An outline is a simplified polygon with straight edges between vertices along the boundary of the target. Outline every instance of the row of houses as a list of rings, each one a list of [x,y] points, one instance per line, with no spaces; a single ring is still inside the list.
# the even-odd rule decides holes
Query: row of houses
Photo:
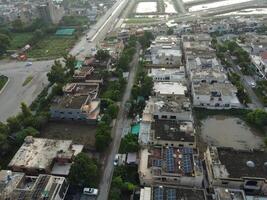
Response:
[[[225,70],[216,56],[216,52],[211,46],[211,36],[203,34],[185,35],[180,38],[173,36],[158,36],[147,51],[145,57],[148,76],[152,77],[154,84],[152,95],[146,103],[140,124],[139,139],[140,146],[138,173],[142,188],[140,195],[140,200],[153,199],[181,199],[200,200],[204,199],[229,200],[235,199],[244,200],[263,198],[267,195],[267,152],[258,150],[239,150],[231,148],[208,146],[203,156],[199,149],[192,111],[192,107],[202,107],[210,109],[225,109],[242,107],[236,95],[236,88],[229,82]],[[171,64],[169,59],[176,56],[177,61]],[[163,56],[162,51],[171,52],[169,56]],[[153,57],[160,58],[155,63]],[[183,52],[179,58],[177,52]],[[177,51],[168,51],[173,48]]]
[[[206,34],[197,34],[193,35],[186,35],[182,36],[183,49],[189,83],[191,90],[192,99],[194,107],[201,107],[213,109],[222,109],[239,108],[243,106],[239,101],[237,97],[237,90],[235,86],[228,80],[226,72],[224,68],[216,56],[215,50],[211,46],[211,37]]]

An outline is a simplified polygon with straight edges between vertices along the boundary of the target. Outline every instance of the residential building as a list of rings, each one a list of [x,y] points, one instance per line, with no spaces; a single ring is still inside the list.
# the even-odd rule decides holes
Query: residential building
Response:
[[[145,188],[141,188],[140,193],[140,199],[138,200],[151,200],[152,199],[151,194],[151,188],[149,187],[143,187]]]
[[[95,68],[93,67],[82,67],[79,69],[75,70],[73,77],[73,80],[76,82],[80,82],[95,83],[102,84],[103,82],[103,80],[99,72],[96,72]]]
[[[242,106],[238,99],[236,95],[237,91],[236,87],[235,87],[230,83],[212,83],[212,84],[204,82],[199,82],[201,83],[193,83],[192,86],[192,90],[193,106],[198,107],[203,107],[211,109],[223,109],[238,108],[242,107]]]
[[[149,52],[147,57],[153,66],[170,67],[177,67],[183,64],[181,60],[182,56],[182,52],[180,46],[180,40],[175,36],[167,36],[169,37],[162,36],[158,36],[152,43],[148,51]]]
[[[154,97],[150,97],[150,98],[147,102],[143,112],[143,120],[148,121],[152,121],[155,119],[166,120],[187,121],[193,121],[193,119],[191,109],[190,99],[184,96],[179,96],[181,97],[178,97],[174,100]]]
[[[39,138],[34,138],[29,136],[25,138],[25,141],[14,156],[8,165],[9,168],[16,172],[23,172],[29,175],[47,174],[62,175],[67,176],[69,172],[72,163],[75,156],[82,151],[84,145],[76,145],[70,140],[58,140]]]
[[[58,24],[64,15],[64,8],[58,5],[54,5],[54,4],[51,0],[47,0],[46,2],[38,7],[39,14],[41,18],[47,22],[50,22],[54,24]]]
[[[206,200],[206,194],[204,190],[200,189],[183,187],[179,187],[167,186],[155,185],[157,186],[153,186],[152,197],[154,197],[150,199],[162,199],[167,200],[171,199],[182,200]]]
[[[186,96],[185,95],[187,92],[187,88],[183,83],[179,82],[154,82],[153,93],[154,91],[154,96],[161,98],[169,99],[169,100],[173,99],[173,100],[177,99],[182,96]]]
[[[196,146],[196,142],[195,133],[193,125],[193,123],[189,121],[184,121],[162,120],[154,120],[156,121],[152,123],[151,132],[150,144],[154,145],[158,145],[168,147],[188,147],[195,148]]]
[[[152,77],[155,82],[159,81],[172,82],[181,81],[185,81],[185,70],[183,66],[178,67],[180,68],[150,68],[148,71],[148,76]]]
[[[148,149],[140,149],[140,159],[138,172],[139,174],[140,184],[145,186],[149,186],[154,184],[175,185],[194,187],[201,187],[203,179],[203,171],[201,163],[199,159],[196,151],[191,148],[185,147],[181,148],[171,147],[151,147]]]
[[[14,172],[7,170],[0,170],[0,200],[21,200],[19,199],[30,200],[36,199],[43,200],[47,199],[52,200],[62,200],[64,199],[68,189],[68,185],[67,180],[63,177],[56,176],[43,174],[36,176],[28,176],[22,172]]]
[[[224,69],[212,68],[196,68],[198,69],[191,70],[190,76],[189,78],[191,83],[199,83],[199,82],[212,84],[215,83],[224,83],[229,82],[226,73],[222,70]]]
[[[39,199],[63,200],[67,192],[69,186],[66,179],[63,177],[49,175],[43,174],[36,176],[28,176],[24,173],[20,172],[14,172],[7,170],[0,170],[0,200],[14,199],[23,199],[28,200]]]
[[[50,108],[51,118],[57,120],[78,120],[85,121],[88,123],[93,124],[97,123],[100,111],[100,99],[97,98],[99,89],[99,83],[71,83],[66,85],[63,89],[64,95],[62,96],[58,96],[52,100],[53,102]]]
[[[215,199],[218,200],[247,200],[246,195],[245,197],[245,192],[242,190],[238,189],[224,188],[220,187],[216,187],[215,189],[214,187]]]
[[[208,178],[210,187],[218,186],[216,187],[224,187],[236,189],[244,189],[247,194],[267,195],[267,183],[266,179],[267,175],[267,152],[263,151],[255,150],[237,150],[232,148],[216,147],[208,147],[204,155],[206,164]]]

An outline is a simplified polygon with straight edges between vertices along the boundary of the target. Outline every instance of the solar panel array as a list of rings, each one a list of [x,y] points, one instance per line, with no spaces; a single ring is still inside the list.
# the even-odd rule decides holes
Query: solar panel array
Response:
[[[193,154],[193,149],[189,147],[184,147],[182,150],[182,154]]]
[[[173,148],[168,148],[166,151],[166,159],[167,171],[170,173],[174,172],[175,170],[174,171],[175,167],[175,164],[173,156],[174,153]]]
[[[153,159],[153,166],[157,167],[161,167],[162,165],[162,160],[155,159],[154,161]]]
[[[158,187],[154,189],[154,200],[163,200],[163,188],[159,187]]]
[[[169,189],[166,189],[167,196],[167,200],[176,200],[176,189],[172,188],[167,188]]]
[[[189,154],[184,154],[182,159],[183,163],[183,169],[184,173],[190,173],[194,170],[192,170],[191,155]]]

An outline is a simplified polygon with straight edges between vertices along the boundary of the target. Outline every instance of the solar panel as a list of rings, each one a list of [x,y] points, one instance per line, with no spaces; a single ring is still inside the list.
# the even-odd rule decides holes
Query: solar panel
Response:
[[[157,159],[153,160],[153,166],[157,167],[161,167],[162,165],[162,160],[158,160]]]
[[[158,187],[154,189],[154,200],[163,200],[163,188],[159,187]]]
[[[193,154],[193,149],[189,147],[185,147],[182,149],[182,153],[185,154]]]
[[[174,154],[173,148],[168,148],[166,151],[166,160],[167,170],[169,173],[174,172],[174,163],[173,152]]]
[[[190,154],[184,154],[182,159],[183,165],[183,169],[184,173],[191,173],[193,171],[192,168],[193,170],[192,165],[191,158]]]
[[[167,196],[167,200],[176,200],[176,189],[170,188],[168,189],[166,189]]]

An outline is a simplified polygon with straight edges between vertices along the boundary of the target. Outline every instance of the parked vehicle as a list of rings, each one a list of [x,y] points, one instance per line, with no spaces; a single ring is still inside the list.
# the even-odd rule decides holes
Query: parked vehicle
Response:
[[[84,188],[83,190],[83,194],[91,196],[97,196],[98,194],[98,189],[92,188]]]

